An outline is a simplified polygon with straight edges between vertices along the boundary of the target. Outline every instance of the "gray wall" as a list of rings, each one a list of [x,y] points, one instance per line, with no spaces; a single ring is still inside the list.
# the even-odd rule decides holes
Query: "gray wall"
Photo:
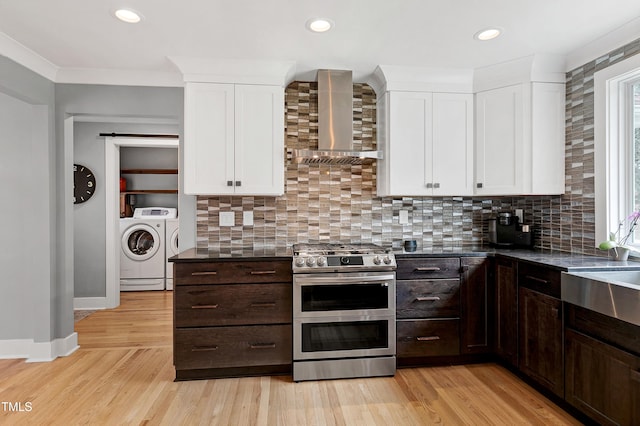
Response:
[[[0,280],[0,340],[19,339],[32,339],[37,342],[45,342],[61,336],[55,332],[65,320],[72,325],[72,311],[64,312],[65,303],[58,298],[65,290],[55,252],[59,236],[56,224],[60,199],[56,192],[56,173],[54,127],[54,84],[7,58],[0,56],[0,141],[2,148],[0,159],[0,195],[3,207],[0,211],[0,219],[4,249],[0,261],[2,276]]]
[[[73,162],[90,168],[96,176],[96,190],[92,198],[83,203],[74,205],[74,297],[106,297],[105,231],[106,221],[105,212],[107,208],[105,197],[105,138],[98,135],[102,133],[179,133],[179,125],[80,122],[74,125]],[[152,148],[121,148],[121,167],[138,168],[150,167],[159,168],[177,168],[178,155],[176,149]],[[177,187],[176,176],[161,176],[141,175],[129,177],[143,181],[132,181],[130,188],[145,188],[152,189],[154,184],[161,186],[166,183],[172,187]],[[156,203],[163,202],[162,206],[177,207],[177,195],[159,195],[148,199],[139,196],[139,202]],[[151,178],[152,182],[144,182],[146,178]]]

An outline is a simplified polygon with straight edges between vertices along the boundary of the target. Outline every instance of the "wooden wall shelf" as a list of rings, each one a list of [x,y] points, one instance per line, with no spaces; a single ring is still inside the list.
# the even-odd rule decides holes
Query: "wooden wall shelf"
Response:
[[[121,169],[120,172],[122,174],[178,174],[178,169]]]
[[[175,189],[158,189],[154,190],[148,189],[150,190],[130,190],[122,192],[120,193],[125,195],[132,194],[177,194],[179,190]]]

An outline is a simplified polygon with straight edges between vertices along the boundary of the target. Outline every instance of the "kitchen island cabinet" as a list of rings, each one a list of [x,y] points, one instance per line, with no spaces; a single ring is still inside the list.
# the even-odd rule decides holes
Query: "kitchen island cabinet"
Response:
[[[184,171],[184,193],[197,195],[282,195],[284,191],[284,90],[281,86],[187,82],[185,86]]]
[[[292,361],[292,285],[291,261],[287,259],[266,261],[260,258],[237,260],[211,260],[200,262],[179,262],[175,264],[174,316],[174,363],[176,370],[176,380],[290,373]]]

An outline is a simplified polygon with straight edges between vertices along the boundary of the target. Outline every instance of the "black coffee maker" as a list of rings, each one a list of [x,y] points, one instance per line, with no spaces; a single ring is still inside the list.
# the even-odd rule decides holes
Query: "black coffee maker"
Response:
[[[490,245],[498,247],[524,247],[529,248],[533,247],[533,233],[529,225],[519,223],[519,218],[511,213],[507,211],[498,213],[498,217],[490,219],[488,223],[489,227],[489,241]]]

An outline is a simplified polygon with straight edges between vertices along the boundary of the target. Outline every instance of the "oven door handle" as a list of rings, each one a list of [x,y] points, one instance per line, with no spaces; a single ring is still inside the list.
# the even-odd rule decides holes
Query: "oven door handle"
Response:
[[[365,283],[377,282],[384,283],[387,281],[395,280],[395,276],[392,274],[369,276],[348,276],[344,275],[339,277],[335,276],[330,276],[326,274],[318,274],[318,276],[306,276],[303,278],[297,278],[296,283],[303,285],[318,283],[331,283],[335,284],[354,283]]]

